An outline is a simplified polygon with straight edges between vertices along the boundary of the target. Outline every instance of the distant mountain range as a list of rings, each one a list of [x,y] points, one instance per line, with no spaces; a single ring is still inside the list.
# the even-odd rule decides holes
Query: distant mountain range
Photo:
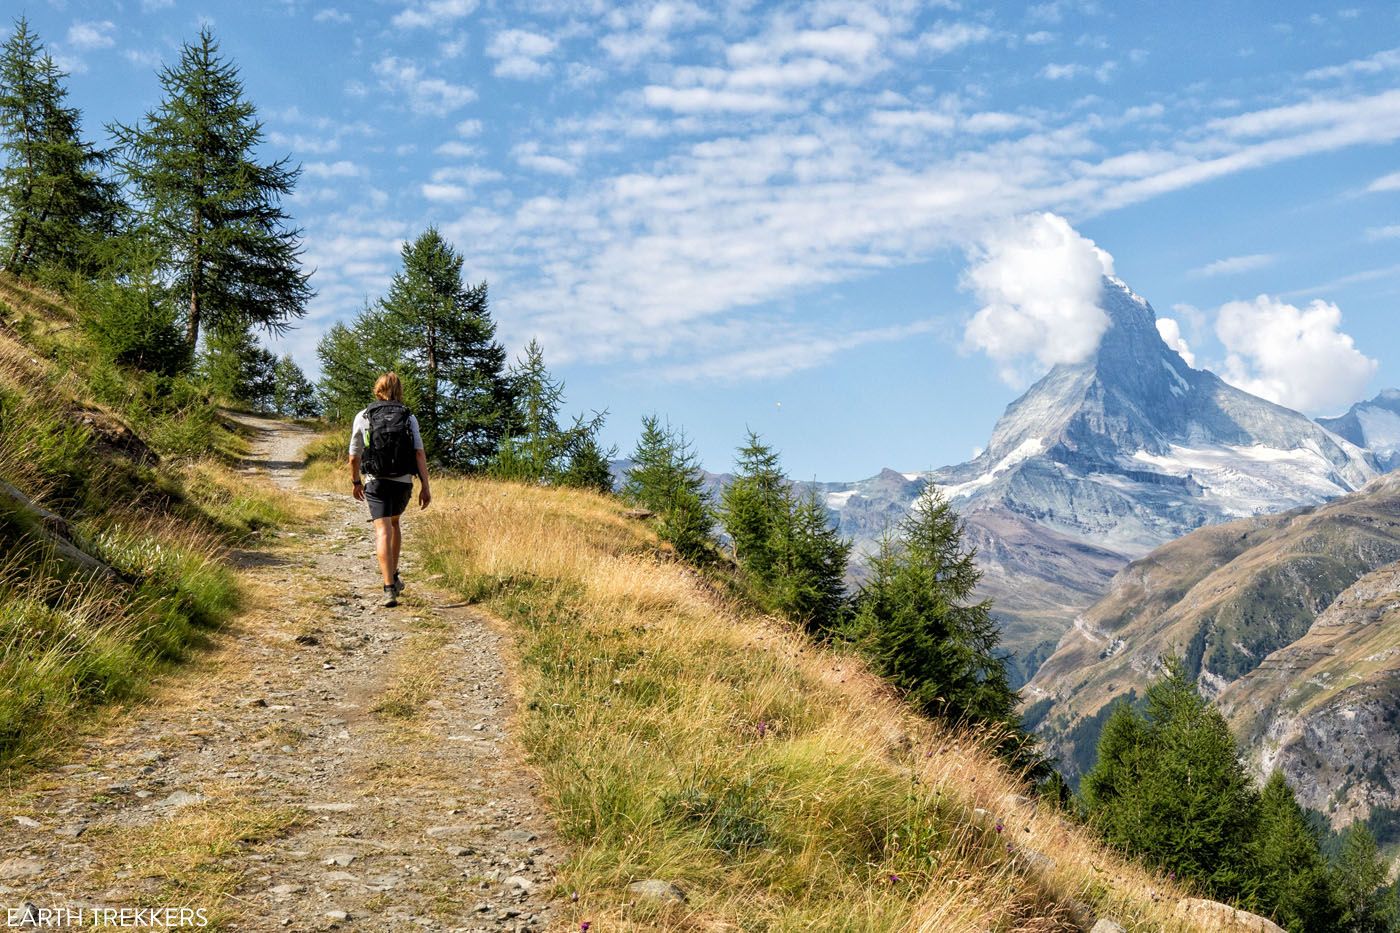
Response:
[[[1318,423],[1356,445],[1366,449],[1372,454],[1380,468],[1387,471],[1400,467],[1400,390],[1387,389],[1369,401],[1356,403],[1345,415],[1334,418],[1318,418]]]
[[[1323,617],[1366,575],[1400,559],[1400,472],[1378,478],[1360,492],[1320,505],[1205,527],[1161,547],[1118,572],[1104,597],[1080,614],[1024,690],[1028,718],[1069,777],[1079,776],[1090,761],[1110,703],[1118,697],[1141,697],[1158,670],[1158,659],[1169,652],[1182,655],[1204,694],[1230,708],[1247,746],[1272,733],[1277,749],[1253,756],[1261,769],[1298,749],[1293,733],[1299,710],[1314,711],[1316,702],[1334,701],[1340,691],[1385,666],[1375,636],[1400,645],[1400,631],[1367,630],[1353,644],[1366,643],[1379,654],[1369,667],[1339,669],[1336,656],[1328,660],[1329,680],[1310,682],[1309,665],[1323,658],[1309,647]],[[1288,726],[1274,724],[1277,716],[1290,717]],[[1330,788],[1332,780],[1314,776]]]
[[[982,592],[993,599],[1017,684],[1030,677],[1079,615],[1107,591],[1114,574],[1133,559],[1200,526],[1317,503],[1354,491],[1379,474],[1382,464],[1358,445],[1302,415],[1231,386],[1209,371],[1193,369],[1160,338],[1151,306],[1116,278],[1104,279],[1101,303],[1111,322],[1094,356],[1080,363],[1058,365],[1006,409],[985,449],[971,461],[927,473],[883,473],[858,483],[821,485],[841,530],[867,549],[902,514],[929,483],[937,484],[963,516],[984,572]],[[1355,416],[1361,428],[1382,423],[1368,408]]]

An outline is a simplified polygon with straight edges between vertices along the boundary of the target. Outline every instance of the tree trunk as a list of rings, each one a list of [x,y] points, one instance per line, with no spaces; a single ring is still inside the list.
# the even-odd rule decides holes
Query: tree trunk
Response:
[[[195,207],[193,220],[194,236],[194,247],[192,259],[189,318],[188,319],[186,340],[191,353],[196,350],[199,333],[201,308],[200,303],[200,287],[202,283],[202,220],[199,208]]]

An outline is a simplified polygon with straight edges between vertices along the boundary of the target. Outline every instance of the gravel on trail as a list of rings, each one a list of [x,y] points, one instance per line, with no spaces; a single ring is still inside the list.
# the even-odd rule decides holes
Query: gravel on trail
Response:
[[[405,519],[405,593],[399,608],[383,609],[367,509],[348,495],[311,491],[298,484],[308,429],[284,422],[238,415],[255,436],[248,472],[266,474],[290,497],[317,499],[322,515],[304,526],[273,532],[237,557],[247,584],[247,604],[238,617],[142,701],[77,731],[55,766],[0,786],[0,910],[189,907],[233,930],[545,930],[561,928],[563,903],[552,876],[563,855],[512,735],[512,705],[502,631],[491,619],[420,576],[412,556],[415,501]]]

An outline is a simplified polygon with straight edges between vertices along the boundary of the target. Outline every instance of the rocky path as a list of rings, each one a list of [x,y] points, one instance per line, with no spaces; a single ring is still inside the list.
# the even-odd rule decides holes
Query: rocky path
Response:
[[[381,609],[367,512],[348,496],[301,491],[299,451],[310,435],[289,424],[248,418],[258,437],[252,471],[267,473],[288,495],[318,499],[323,517],[240,555],[248,582],[248,607],[214,644],[146,702],[73,739],[62,766],[0,789],[0,907],[66,909],[169,907],[203,911],[210,924],[233,930],[541,930],[558,928],[551,870],[561,856],[509,734],[511,704],[498,634],[483,616],[420,578],[412,558],[412,514],[406,518],[405,598],[398,609]]]

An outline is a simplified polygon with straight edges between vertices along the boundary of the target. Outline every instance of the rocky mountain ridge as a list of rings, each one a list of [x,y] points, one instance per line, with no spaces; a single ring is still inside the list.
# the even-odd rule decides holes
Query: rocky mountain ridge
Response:
[[[1103,595],[1114,572],[1162,544],[1204,525],[1326,501],[1361,487],[1379,472],[1369,454],[1303,415],[1235,388],[1208,371],[1193,369],[1161,339],[1151,305],[1116,278],[1104,278],[1101,305],[1111,321],[1094,356],[1080,363],[1057,365],[1005,410],[983,452],[968,462],[927,473],[884,472],[862,482],[821,486],[841,531],[868,549],[930,483],[956,504],[982,556],[983,594],[993,599],[1017,682],[1028,679],[1082,611]]]

